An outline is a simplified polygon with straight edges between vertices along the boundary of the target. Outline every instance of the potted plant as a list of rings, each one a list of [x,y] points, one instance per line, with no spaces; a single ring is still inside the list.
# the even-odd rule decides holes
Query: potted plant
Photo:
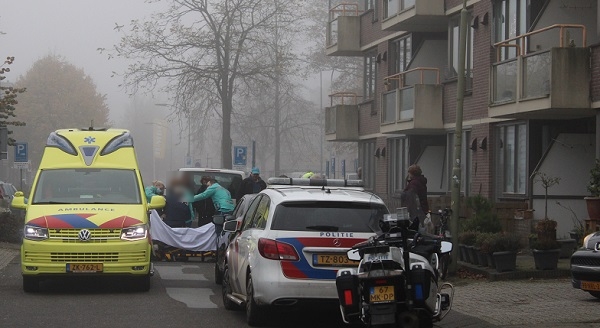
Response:
[[[461,245],[461,251],[463,252],[463,256],[466,262],[470,263],[474,263],[474,259],[471,258],[471,255],[470,248],[472,248],[475,243],[476,239],[476,232],[472,231],[465,231],[459,235],[459,241]]]
[[[496,235],[493,247],[492,248],[494,261],[497,272],[516,271],[516,259],[517,253],[520,248],[520,239],[518,235],[505,233],[501,233]]]
[[[593,220],[600,220],[600,160],[596,158],[594,167],[590,171],[590,179],[588,183],[587,188],[591,195],[590,197],[585,197],[588,214],[589,218]]]
[[[538,235],[538,241],[545,240],[551,240],[556,241],[556,230],[557,222],[548,218],[548,189],[560,182],[561,177],[552,177],[543,172],[536,171],[532,175],[534,182],[540,182],[544,190],[544,198],[545,202],[544,211],[544,218],[536,223],[536,231]]]
[[[556,270],[561,250],[560,247],[562,246],[555,240],[544,239],[538,241],[534,243],[533,254],[536,270]]]

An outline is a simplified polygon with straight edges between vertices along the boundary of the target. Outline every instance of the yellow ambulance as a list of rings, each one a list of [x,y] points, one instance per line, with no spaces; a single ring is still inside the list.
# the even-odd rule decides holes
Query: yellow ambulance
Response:
[[[150,287],[150,277],[153,272],[151,261],[151,238],[149,234],[149,210],[165,207],[164,197],[156,196],[147,202],[130,132],[122,129],[90,129],[68,129],[58,130],[50,134],[29,197],[25,198],[22,192],[17,192],[12,202],[12,207],[26,210],[23,241],[21,249],[21,262],[24,292],[38,292],[41,279],[62,276],[103,275],[117,275],[126,276],[136,289],[147,291]]]

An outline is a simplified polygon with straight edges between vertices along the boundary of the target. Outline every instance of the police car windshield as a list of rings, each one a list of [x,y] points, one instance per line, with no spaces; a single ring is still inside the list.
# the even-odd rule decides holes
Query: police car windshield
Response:
[[[378,222],[388,212],[386,206],[379,204],[360,203],[352,202],[308,201],[310,202],[287,202],[279,204],[276,209],[271,227],[272,230],[301,231],[312,231],[361,232],[374,232],[372,221]]]
[[[33,204],[141,204],[141,198],[134,170],[106,169],[58,169],[56,170],[45,170],[41,172],[39,179],[34,192]]]

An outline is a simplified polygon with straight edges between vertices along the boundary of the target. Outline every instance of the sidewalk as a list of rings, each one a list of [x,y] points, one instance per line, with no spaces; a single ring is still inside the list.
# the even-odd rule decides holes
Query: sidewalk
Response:
[[[570,259],[568,258],[559,259],[558,265],[556,270],[536,270],[533,255],[525,253],[517,255],[516,271],[506,272],[499,273],[493,268],[487,266],[485,267],[460,261],[458,262],[460,267],[473,273],[481,275],[490,281],[507,280],[540,279],[564,279],[570,277]]]
[[[0,270],[4,269],[19,253],[19,250],[20,246],[18,245],[0,242]]]
[[[453,310],[484,320],[495,325],[514,327],[600,327],[600,300],[587,293],[572,287],[569,279],[533,280],[515,281],[476,282],[456,287]]]

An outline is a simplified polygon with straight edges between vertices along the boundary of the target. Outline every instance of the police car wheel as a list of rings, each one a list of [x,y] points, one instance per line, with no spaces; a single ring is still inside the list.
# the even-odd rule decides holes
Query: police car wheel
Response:
[[[227,266],[226,266],[224,270],[222,284],[222,299],[224,306],[225,310],[234,310],[238,309],[237,304],[235,303],[226,296],[231,293],[231,290],[229,276],[229,270]]]
[[[23,276],[23,288],[24,292],[29,293],[35,293],[39,292],[40,288],[39,280],[38,277],[27,276]]]
[[[246,294],[247,299],[246,302],[246,313],[247,323],[251,326],[255,327],[262,326],[265,322],[265,311],[264,307],[259,306],[255,301],[253,295],[254,294],[252,277],[250,275],[248,278]]]

